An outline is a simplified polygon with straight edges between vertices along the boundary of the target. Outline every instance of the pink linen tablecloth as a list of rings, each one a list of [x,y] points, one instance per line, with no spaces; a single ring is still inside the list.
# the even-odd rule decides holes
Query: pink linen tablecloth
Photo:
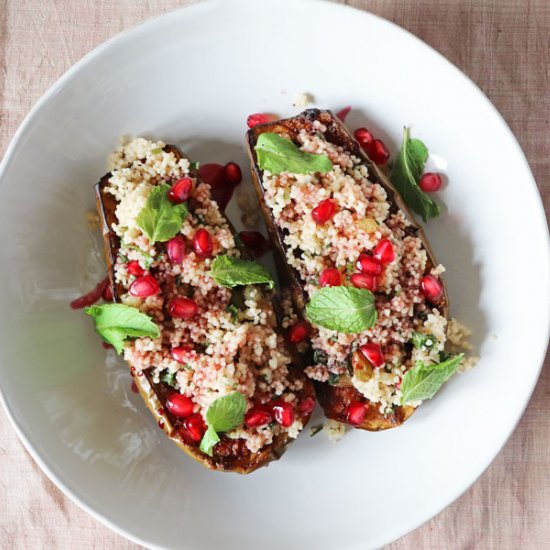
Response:
[[[506,119],[524,150],[539,186],[547,213],[550,205],[550,1],[545,0],[353,0],[345,3],[376,13],[408,29],[434,47],[456,64],[482,88]],[[533,549],[550,548],[550,422],[550,370],[547,356],[544,370],[529,407],[511,439],[495,461],[483,475],[462,497],[434,519],[390,546],[391,550],[414,549]],[[61,74],[91,49],[116,33],[151,16],[163,13],[185,3],[171,0],[0,0],[0,155],[4,152],[18,125],[34,103]],[[139,547],[106,528],[67,499],[41,472],[19,442],[4,413],[0,410],[0,549],[46,548],[114,550]]]

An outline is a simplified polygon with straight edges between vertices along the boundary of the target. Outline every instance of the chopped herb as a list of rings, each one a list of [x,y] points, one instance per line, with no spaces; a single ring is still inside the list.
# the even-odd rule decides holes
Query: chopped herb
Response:
[[[155,155],[160,153],[162,152],[162,148],[156,148],[151,150],[151,154]]]
[[[334,373],[330,373],[329,376],[328,381],[330,385],[337,385],[340,379],[340,375]]]
[[[146,267],[150,267],[153,262],[154,262],[154,258],[148,253],[144,251],[139,247],[135,245],[131,244],[125,244],[124,247],[130,249],[134,250],[138,252],[143,256],[145,261]]]
[[[205,218],[203,214],[197,213],[193,213],[194,217],[200,222],[198,223],[205,224]]]
[[[415,348],[420,349],[424,347],[431,350],[437,341],[435,337],[431,334],[426,334],[414,331],[411,337],[411,342]]]
[[[353,262],[349,262],[351,263],[346,264],[346,270],[347,274],[350,274],[354,272],[356,268],[355,264]]]
[[[314,363],[319,364],[327,364],[328,359],[327,354],[323,351],[319,349],[314,349],[313,352],[313,359]]]
[[[190,162],[189,168],[191,169],[189,170],[198,170],[200,166],[200,162],[196,161],[194,162]]]
[[[162,382],[173,387],[175,383],[176,373],[174,372],[169,371],[168,369],[164,369],[161,373],[160,378]]]
[[[229,304],[226,308],[226,311],[230,313],[232,317],[233,320],[237,320],[239,311],[233,304]]]

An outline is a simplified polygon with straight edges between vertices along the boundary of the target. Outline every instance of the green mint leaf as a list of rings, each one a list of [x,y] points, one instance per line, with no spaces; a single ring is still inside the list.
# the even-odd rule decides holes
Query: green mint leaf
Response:
[[[128,338],[145,337],[158,338],[160,335],[159,327],[153,322],[149,316],[132,307],[121,304],[106,304],[98,306],[96,305],[89,307],[84,311],[94,318],[96,331],[104,340],[114,346],[119,355],[123,350],[123,344]]]
[[[412,333],[411,342],[415,348],[420,349],[423,347],[427,349],[431,349],[435,344],[437,340],[433,335],[421,333],[416,331]]]
[[[376,323],[377,315],[373,294],[369,290],[340,286],[322,288],[314,293],[306,307],[306,315],[310,322],[316,325],[348,334],[354,334],[359,333],[370,328]]]
[[[252,261],[243,260],[225,255],[221,255],[216,257],[212,263],[211,268],[210,275],[218,285],[229,288],[253,284],[266,284],[271,288],[275,287],[273,279],[269,273],[263,266],[256,262]]]
[[[429,399],[433,398],[445,382],[450,379],[455,372],[459,364],[465,356],[461,353],[450,358],[440,363],[427,365],[420,361],[417,362],[416,366],[408,370],[403,376],[400,388],[402,393],[402,404]]]
[[[154,187],[147,198],[146,204],[139,213],[136,219],[136,223],[147,237],[151,243],[167,241],[178,233],[188,213],[187,203],[177,204],[172,203],[168,198],[167,193],[170,189],[169,184],[163,183]]]
[[[214,445],[219,441],[218,433],[226,432],[235,428],[242,424],[246,409],[246,399],[241,393],[233,392],[217,399],[208,407],[206,414],[206,419],[208,427],[207,431],[201,440],[200,449],[211,457]]]
[[[285,172],[296,174],[326,173],[331,171],[333,167],[331,161],[327,156],[311,154],[301,150],[294,142],[275,133],[262,133],[258,138],[255,148],[259,167],[263,170],[266,170],[273,174],[278,174]]]
[[[411,139],[409,128],[404,127],[403,140],[399,154],[391,173],[390,180],[402,197],[405,203],[416,212],[421,215],[425,222],[429,219],[439,216],[440,212],[440,206],[429,197],[425,192],[421,190],[418,184],[424,170],[425,164],[428,157],[428,150],[424,143],[418,139]]]
[[[200,450],[212,457],[213,452],[213,448],[220,440],[220,439],[217,433],[212,427],[213,426],[209,426],[203,437],[200,443]]]

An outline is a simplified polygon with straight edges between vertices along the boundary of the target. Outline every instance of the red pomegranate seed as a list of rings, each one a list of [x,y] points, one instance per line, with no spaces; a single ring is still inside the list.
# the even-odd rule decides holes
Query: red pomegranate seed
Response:
[[[382,165],[386,164],[390,156],[389,151],[381,139],[376,139],[366,145],[366,151],[370,159],[377,165]]]
[[[192,345],[183,345],[176,347],[172,348],[171,353],[174,360],[181,364],[186,364],[188,361],[186,354],[187,354],[194,349]]]
[[[168,257],[172,263],[181,264],[185,255],[186,249],[186,243],[185,239],[182,235],[178,235],[168,240],[166,247]]]
[[[421,285],[421,290],[423,294],[428,301],[432,303],[436,303],[440,300],[443,295],[444,291],[443,285],[440,280],[436,277],[432,275],[427,275],[422,278]]]
[[[256,113],[248,116],[247,119],[247,124],[250,129],[259,124],[263,124],[274,120],[277,118],[270,114],[266,113]]]
[[[113,293],[111,285],[110,284],[105,287],[105,288],[102,295],[104,301],[112,301],[113,299]]]
[[[368,343],[361,346],[360,350],[370,363],[375,367],[381,367],[385,362],[385,360],[380,346],[374,343]]]
[[[109,284],[108,278],[106,278],[96,285],[96,287],[86,294],[70,302],[70,307],[73,309],[81,309],[92,305],[99,301],[102,296],[105,289]]]
[[[381,239],[378,243],[373,250],[373,257],[377,260],[382,264],[389,264],[395,260],[395,255],[394,248],[392,242],[388,239]]]
[[[168,307],[168,311],[171,317],[176,318],[186,319],[190,319],[194,317],[198,312],[198,307],[195,301],[190,298],[186,297],[176,297],[170,301]]]
[[[334,286],[341,286],[341,275],[340,271],[336,268],[326,268],[321,271],[319,278],[319,284],[321,287]]]
[[[140,265],[138,261],[136,260],[132,260],[127,263],[126,268],[128,274],[133,275],[137,277],[144,275],[145,271]]]
[[[396,389],[398,389],[399,390],[401,386],[402,382],[402,378],[399,378],[399,380],[395,385]]]
[[[289,328],[288,335],[289,340],[292,344],[296,344],[304,340],[308,336],[310,331],[310,327],[309,323],[304,319],[299,320]]]
[[[139,393],[139,390],[137,385],[135,381],[133,380],[132,379],[131,387],[131,391],[136,394]]]
[[[179,418],[183,418],[188,416],[193,413],[194,404],[190,398],[181,394],[177,392],[173,392],[167,397],[166,404],[166,408],[170,413]]]
[[[174,183],[171,188],[167,193],[169,200],[175,204],[180,204],[188,200],[193,187],[193,182],[191,178],[187,177],[183,177]]]
[[[271,413],[267,407],[261,406],[256,406],[249,411],[245,416],[244,421],[247,426],[251,428],[258,427],[268,424],[272,422],[273,418]]]
[[[376,291],[378,284],[377,277],[371,274],[367,273],[353,273],[350,278],[352,285],[357,288],[370,290],[372,292]]]
[[[353,134],[355,138],[363,148],[364,148],[374,140],[373,136],[371,132],[367,129],[362,127],[355,130]]]
[[[212,238],[208,230],[201,228],[194,234],[192,243],[194,251],[198,257],[203,259],[211,256],[213,248]]]
[[[366,254],[360,254],[357,261],[356,265],[357,269],[363,273],[367,273],[373,275],[380,275],[382,272],[382,266],[379,261],[375,258]]]
[[[156,280],[153,276],[149,275],[145,275],[135,279],[131,284],[129,288],[129,293],[133,296],[137,297],[144,298],[158,294],[160,292],[160,288]]]
[[[108,350],[110,349],[114,349],[114,346],[106,342],[102,342],[102,346],[103,348]]]
[[[258,231],[242,231],[237,235],[249,253],[253,258],[257,258],[261,256],[268,251],[271,245],[269,241]]]
[[[337,206],[334,200],[330,199],[326,199],[319,202],[317,206],[312,210],[311,214],[313,218],[317,225],[322,225],[329,221],[333,217],[336,212]]]
[[[308,397],[303,400],[302,400],[298,406],[298,412],[303,416],[311,414],[315,407],[315,399],[311,397]]]
[[[228,162],[224,168],[224,175],[226,182],[234,186],[239,184],[242,180],[242,173],[239,165],[234,162]]]
[[[184,419],[183,423],[183,427],[185,431],[192,441],[197,442],[201,441],[203,436],[206,431],[206,426],[204,421],[202,417],[199,413],[194,413]]]
[[[291,404],[283,401],[276,401],[273,405],[272,409],[274,418],[277,423],[284,427],[289,427],[293,424],[294,420],[294,410]]]
[[[442,180],[440,175],[436,173],[426,172],[428,173],[423,174],[419,182],[419,187],[424,191],[429,193],[437,191],[441,188],[442,184]]]
[[[347,422],[354,426],[360,426],[365,421],[368,406],[367,404],[358,402],[353,402],[348,406],[347,413]]]
[[[347,106],[337,112],[336,116],[340,121],[345,122],[346,119],[352,108],[351,106]]]

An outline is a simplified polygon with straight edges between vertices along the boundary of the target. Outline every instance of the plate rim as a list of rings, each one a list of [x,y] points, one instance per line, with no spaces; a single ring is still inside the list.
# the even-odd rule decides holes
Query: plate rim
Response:
[[[82,68],[109,49],[114,44],[121,43],[136,34],[152,30],[184,10],[192,9],[202,4],[227,5],[227,0],[193,0],[188,3],[161,14],[150,16],[114,35],[92,49],[67,69],[38,99],[23,119],[10,141],[0,163],[0,185],[25,132],[29,130],[35,117],[58,91],[69,84]],[[439,58],[477,93],[500,123],[502,131],[507,133],[516,150],[523,165],[530,177],[530,189],[535,197],[537,205],[537,216],[546,221],[546,265],[550,267],[550,236],[546,214],[538,186],[526,157],[517,139],[503,116],[481,88],[464,72],[435,48],[402,26],[372,12],[342,3],[336,0],[277,0],[278,5],[284,2],[289,5],[321,3],[332,6],[337,10],[355,11],[365,17],[377,20],[377,24],[398,30]],[[40,455],[16,421],[15,414],[10,408],[0,378],[0,404],[3,408],[10,423],[25,448],[43,472],[65,496],[101,523],[127,539],[148,548],[161,549],[169,548],[148,541],[131,533],[100,512],[91,504],[86,502],[68,487],[69,483],[62,481],[59,477]],[[514,433],[527,408],[540,377],[549,346],[550,330],[550,302],[546,313],[547,343],[541,347],[538,360],[539,366],[517,416],[508,434],[487,461],[483,464],[474,478],[462,489],[456,492],[432,513],[420,521],[414,520],[403,526],[388,537],[370,540],[373,548],[389,544],[417,529],[438,515],[470,489],[493,462]],[[230,0],[235,4],[253,4],[254,0]],[[550,274],[547,268],[546,277],[550,285]]]

